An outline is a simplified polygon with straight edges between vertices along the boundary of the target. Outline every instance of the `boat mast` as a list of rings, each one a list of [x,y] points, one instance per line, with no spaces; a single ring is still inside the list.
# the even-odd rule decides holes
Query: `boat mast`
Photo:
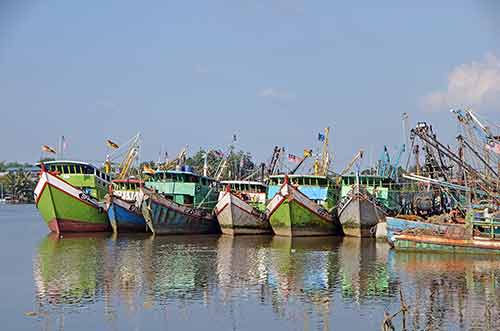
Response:
[[[330,127],[328,127],[324,129],[323,147],[322,151],[321,162],[317,159],[315,160],[314,165],[314,175],[319,176],[326,176],[328,173],[330,162],[329,154],[328,150],[329,144],[329,135]]]

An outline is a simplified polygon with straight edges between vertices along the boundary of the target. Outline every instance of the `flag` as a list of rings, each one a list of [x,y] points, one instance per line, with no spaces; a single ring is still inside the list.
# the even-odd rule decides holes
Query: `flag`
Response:
[[[150,165],[144,164],[143,168],[143,172],[149,174],[154,174],[155,172],[156,171],[149,166]]]
[[[318,141],[324,142],[325,140],[325,135],[321,133],[318,133]]]
[[[41,150],[44,152],[55,154],[56,154],[56,151],[54,149],[47,145],[42,145]]]
[[[213,151],[213,153],[218,157],[222,157],[220,158],[224,157],[224,153],[220,151],[216,150]]]
[[[301,158],[297,156],[292,154],[288,154],[288,161],[291,162],[298,163],[302,161],[302,158]]]
[[[112,141],[108,139],[107,141],[106,139],[106,142],[108,146],[109,147],[113,149],[118,149],[119,147],[119,145]]]
[[[486,149],[487,149],[496,153],[496,154],[500,154],[500,143],[494,142],[495,141],[491,141],[486,144]]]
[[[308,157],[312,156],[312,151],[311,149],[307,150],[309,149],[304,149],[303,154],[304,157]]]
[[[62,146],[62,151],[65,151],[67,148],[67,142],[64,135],[63,137],[62,135],[61,140],[62,144],[61,148]]]

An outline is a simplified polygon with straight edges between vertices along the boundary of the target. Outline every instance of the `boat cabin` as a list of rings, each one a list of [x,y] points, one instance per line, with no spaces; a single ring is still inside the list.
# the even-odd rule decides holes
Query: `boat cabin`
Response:
[[[400,185],[390,178],[386,176],[368,175],[361,175],[357,176],[355,174],[342,176],[341,198],[345,198],[354,186],[359,180],[359,185],[364,187],[369,193],[373,195],[386,207],[390,209],[398,209],[400,205],[399,199]]]
[[[239,192],[252,193],[266,193],[267,189],[267,187],[264,183],[253,181],[243,181],[233,180],[231,181],[222,181],[220,182],[221,186],[225,188],[229,185],[231,191]]]
[[[81,189],[86,194],[98,200],[102,200],[106,194],[111,180],[110,175],[105,173],[93,165],[85,162],[65,160],[58,160],[54,161],[43,162],[48,172],[54,174],[70,184]],[[37,163],[37,167],[41,167],[41,163]]]
[[[121,180],[116,179],[112,181],[114,190],[127,191],[137,191],[144,182],[141,180],[133,178],[128,178],[130,179],[119,179]]]
[[[217,201],[217,195],[221,188],[220,184],[213,178],[202,176],[190,171],[165,170],[159,170],[152,174],[145,174],[148,176],[144,182],[144,186],[157,192],[161,193],[166,197],[180,204],[191,206],[197,206],[203,202],[203,207],[213,208]]]
[[[322,205],[326,208],[330,208],[334,206],[338,200],[339,191],[339,187],[334,179],[326,176],[304,175],[288,175],[288,179],[290,184],[298,187],[298,190],[315,202]],[[275,175],[269,177],[268,191],[267,198],[270,199],[279,191],[285,180],[285,175]]]

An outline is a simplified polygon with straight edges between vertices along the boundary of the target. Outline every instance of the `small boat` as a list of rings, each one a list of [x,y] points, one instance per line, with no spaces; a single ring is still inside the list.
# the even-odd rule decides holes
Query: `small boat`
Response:
[[[386,217],[387,231],[387,239],[389,244],[393,245],[395,235],[407,230],[426,230],[433,231],[436,233],[445,233],[448,227],[453,226],[463,226],[463,223],[455,221],[454,223],[450,222],[449,223],[439,222],[433,222],[424,219],[420,217],[416,217],[415,215],[399,215],[395,217]]]
[[[488,254],[500,254],[500,241],[496,230],[500,225],[500,216],[497,214],[492,214],[485,217],[479,217],[476,211],[467,213],[465,225],[449,225],[437,231],[434,229],[409,229],[394,235],[392,240],[395,250],[420,251],[430,251],[439,252],[443,251],[457,253]]]
[[[50,230],[58,234],[68,232],[95,232],[106,231],[110,229],[108,218],[103,201],[110,183],[110,177],[91,164],[85,162],[60,160],[36,164],[41,168],[40,177],[34,192],[35,204]]]
[[[275,175],[270,177],[270,183],[268,189],[268,197],[272,196],[267,205],[267,211],[272,229],[276,235],[285,236],[317,236],[334,235],[342,233],[341,225],[338,220],[329,210],[335,206],[337,201],[338,191],[333,180],[326,176],[302,175]]]
[[[219,225],[213,212],[219,191],[218,182],[211,178],[196,174],[188,168],[184,170],[162,170],[156,171],[145,181],[144,198],[142,205],[142,211],[147,223],[155,234],[201,234],[220,233]]]
[[[221,184],[226,186],[226,190],[219,193],[219,199],[215,209],[215,213],[222,231],[225,234],[235,235],[240,234],[268,234],[273,233],[265,212],[266,204],[266,194],[267,186],[261,182],[247,181],[235,181],[222,181]]]
[[[106,200],[106,207],[109,219],[113,232],[148,232],[148,226],[142,214],[141,206],[143,197],[143,192],[139,189],[143,182],[137,179],[129,179],[119,180],[117,179],[112,181],[110,192]]]

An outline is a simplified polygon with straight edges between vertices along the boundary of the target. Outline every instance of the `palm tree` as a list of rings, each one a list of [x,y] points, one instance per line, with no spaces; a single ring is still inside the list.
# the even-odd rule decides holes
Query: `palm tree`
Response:
[[[33,193],[35,184],[31,177],[30,173],[22,170],[17,171],[9,173],[6,177],[6,193],[10,195],[14,201],[25,202],[29,202],[33,201]]]

